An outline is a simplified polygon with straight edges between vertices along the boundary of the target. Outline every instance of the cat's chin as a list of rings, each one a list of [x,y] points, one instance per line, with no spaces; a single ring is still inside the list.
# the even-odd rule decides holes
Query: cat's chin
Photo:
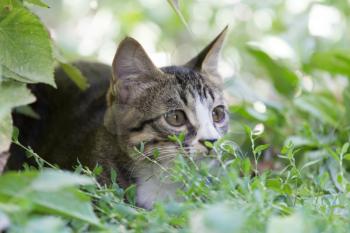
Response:
[[[158,201],[168,201],[178,199],[176,195],[177,190],[181,188],[182,184],[178,183],[166,183],[158,179],[151,179],[147,181],[140,177],[137,181],[136,202],[138,206],[149,210],[153,208],[154,204]]]

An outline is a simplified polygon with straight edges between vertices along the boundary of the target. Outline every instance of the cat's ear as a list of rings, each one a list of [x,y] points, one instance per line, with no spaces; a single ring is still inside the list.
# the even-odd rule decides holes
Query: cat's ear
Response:
[[[208,45],[195,57],[185,64],[184,66],[194,70],[200,71],[204,73],[206,73],[210,76],[218,76],[218,63],[220,56],[220,52],[227,32],[228,26],[226,26],[220,34]]]
[[[118,98],[118,102],[122,103],[126,103],[128,102],[142,92],[145,88],[150,86],[150,84],[155,82],[157,77],[161,75],[162,71],[157,68],[153,63],[146,53],[142,46],[134,39],[130,37],[126,37],[120,44],[114,57],[112,68],[112,79],[109,98]]]

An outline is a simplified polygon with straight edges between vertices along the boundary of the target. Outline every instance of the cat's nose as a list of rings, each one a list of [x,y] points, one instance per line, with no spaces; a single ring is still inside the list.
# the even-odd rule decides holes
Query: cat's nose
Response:
[[[216,139],[212,138],[214,139],[203,139],[199,140],[200,143],[209,149],[212,149],[207,147],[209,146],[204,142],[211,142],[209,143],[213,144],[218,140]]]

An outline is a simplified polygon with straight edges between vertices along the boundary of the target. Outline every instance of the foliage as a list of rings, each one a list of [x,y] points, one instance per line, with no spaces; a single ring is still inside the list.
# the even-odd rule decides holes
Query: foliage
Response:
[[[25,7],[21,1],[17,0],[4,0],[0,2],[0,99],[0,122],[8,122],[5,124],[1,125],[0,136],[0,154],[8,150],[10,143],[12,129],[11,118],[11,110],[13,108],[33,102],[35,98],[26,87],[25,83],[44,83],[55,86],[53,75],[54,71],[54,61],[60,59],[58,55],[54,56],[53,51],[53,45],[47,30],[38,17]],[[79,71],[71,65],[62,63],[67,74],[82,89],[87,87],[86,81]],[[29,0],[28,3],[43,7],[48,6],[40,0]]]
[[[111,186],[102,186],[96,182],[96,177],[101,171],[100,166],[91,171],[80,165],[74,173],[63,172],[44,161],[30,149],[19,144],[16,129],[12,141],[23,147],[38,163],[39,170],[28,169],[18,173],[8,172],[0,177],[0,231],[7,228],[9,232],[263,232],[271,233],[286,232],[347,232],[350,226],[349,215],[350,208],[348,199],[350,190],[349,175],[350,156],[349,141],[350,88],[348,81],[350,74],[348,39],[348,29],[344,29],[343,36],[337,39],[320,37],[317,31],[309,34],[307,27],[297,23],[310,16],[315,6],[323,7],[348,19],[348,3],[344,1],[325,1],[321,4],[311,4],[302,11],[291,16],[285,9],[293,1],[267,1],[263,8],[256,0],[239,7],[247,14],[242,16],[235,12],[237,20],[227,41],[227,47],[223,57],[236,57],[240,64],[228,64],[237,67],[235,79],[226,79],[227,92],[234,98],[230,106],[231,122],[231,132],[225,139],[212,145],[215,155],[205,160],[216,161],[216,166],[210,167],[207,162],[197,163],[180,149],[172,169],[160,175],[184,185],[184,189],[178,191],[178,199],[156,204],[153,210],[148,211],[133,206],[135,186],[122,190],[116,183],[116,172],[111,173]],[[80,72],[62,58],[41,21],[28,7],[33,4],[46,9],[47,5],[39,0],[16,1],[2,0],[0,5],[0,155],[8,149],[11,141],[12,130],[11,109],[35,101],[25,84],[42,82],[54,86],[53,75],[55,63],[59,63],[81,89],[89,87]],[[194,29],[192,36],[201,31],[191,23],[198,20],[191,7],[201,5],[194,1],[185,2],[168,0],[169,8],[174,10],[174,14],[167,17],[143,5],[143,9],[133,1],[129,5],[125,3],[116,16],[121,23],[123,31],[128,32],[142,21],[152,21],[172,40],[181,40],[179,35],[189,35],[187,30]],[[285,58],[268,49],[268,44],[259,37],[275,36],[273,42],[287,41],[295,57]],[[271,14],[264,7],[274,9],[269,29],[257,30],[258,20],[246,20],[248,9],[258,12],[262,15]],[[206,33],[217,23],[213,13],[205,23],[200,24]],[[225,4],[209,5],[214,13],[225,12]],[[181,143],[181,138],[172,137],[175,141]],[[261,171],[267,164],[270,169]]]

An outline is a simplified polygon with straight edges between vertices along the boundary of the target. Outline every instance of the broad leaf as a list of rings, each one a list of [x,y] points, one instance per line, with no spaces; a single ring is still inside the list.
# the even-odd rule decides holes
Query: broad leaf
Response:
[[[15,7],[11,9],[0,9],[0,64],[7,68],[18,75],[27,79],[32,82],[40,82],[49,84],[55,86],[53,75],[54,69],[54,63],[52,53],[51,44],[48,32],[40,21],[39,18],[23,7]],[[4,5],[1,3],[0,7]]]
[[[0,197],[9,199],[5,202],[20,200],[26,201],[33,204],[36,210],[48,213],[58,214],[66,217],[78,219],[94,225],[99,226],[99,221],[95,214],[94,214],[90,199],[76,188],[74,186],[81,184],[87,184],[86,180],[76,179],[72,182],[68,181],[63,185],[64,181],[60,181],[60,188],[53,191],[51,184],[46,183],[48,190],[43,191],[45,184],[42,178],[47,174],[52,177],[56,177],[58,180],[67,179],[67,174],[63,173],[60,171],[54,171],[46,170],[41,173],[33,171],[26,171],[21,173],[9,172],[0,177]],[[40,191],[36,191],[39,186]],[[75,177],[73,174],[70,178]]]
[[[11,142],[12,130],[13,130],[12,123],[12,119],[10,111],[9,113],[2,118],[0,118],[0,174],[1,174],[7,162],[9,155],[7,152],[10,146]]]
[[[31,103],[35,101],[35,97],[32,94],[26,87],[26,85],[15,81],[7,80],[9,81],[3,81],[0,85],[0,119],[2,118],[10,112],[12,108],[19,106],[25,105]]]
[[[38,177],[34,180],[31,186],[34,190],[41,191],[55,191],[63,188],[75,186],[73,185],[87,185],[92,184],[94,183],[92,179],[86,176],[81,176],[83,175],[75,174],[70,172],[62,171],[46,170],[42,172],[41,172]]]
[[[272,216],[269,220],[267,226],[267,233],[282,233],[280,232],[287,233],[294,233],[298,232],[299,233],[303,233],[312,232],[309,225],[304,219],[302,215],[297,213],[289,216]]]
[[[342,114],[343,110],[332,97],[324,95],[319,95],[313,94],[315,95],[304,95],[296,98],[294,102],[297,107],[302,110],[308,113],[313,117],[320,120],[325,123],[327,123],[334,127],[339,127],[339,120]]]
[[[36,233],[46,233],[48,232],[53,233],[71,233],[72,231],[67,227],[67,223],[62,220],[61,218],[50,216],[47,216],[43,217],[36,217],[32,219],[31,219],[22,226],[20,226],[17,232]]]
[[[268,73],[277,91],[281,94],[287,96],[293,96],[296,91],[298,86],[299,80],[296,74],[288,68],[279,62],[273,59],[266,53],[259,49],[249,45],[248,50],[265,69]]]
[[[317,69],[327,71],[332,74],[341,74],[350,77],[350,58],[349,51],[329,51],[325,52],[317,52],[313,54],[310,60],[310,64],[307,65],[307,69]]]

